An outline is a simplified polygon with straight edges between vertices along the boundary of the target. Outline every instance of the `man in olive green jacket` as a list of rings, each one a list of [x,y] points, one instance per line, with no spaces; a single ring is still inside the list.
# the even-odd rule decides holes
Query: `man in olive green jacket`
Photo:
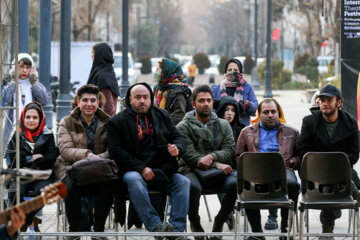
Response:
[[[180,171],[191,180],[190,195],[190,203],[188,215],[192,232],[202,232],[205,230],[201,227],[199,212],[199,200],[203,189],[215,189],[219,193],[225,193],[220,210],[214,221],[213,232],[222,232],[223,225],[226,220],[229,213],[231,213],[234,207],[237,192],[236,187],[236,176],[231,166],[231,162],[234,158],[235,154],[235,144],[231,127],[226,120],[218,118],[216,114],[212,112],[213,104],[213,94],[210,87],[205,84],[194,89],[192,99],[192,103],[195,110],[186,114],[184,118],[177,126],[178,130],[185,136],[187,145],[186,151],[183,156],[179,161]],[[209,179],[205,181],[200,175],[201,169],[204,173],[219,169],[220,174],[215,174]]]

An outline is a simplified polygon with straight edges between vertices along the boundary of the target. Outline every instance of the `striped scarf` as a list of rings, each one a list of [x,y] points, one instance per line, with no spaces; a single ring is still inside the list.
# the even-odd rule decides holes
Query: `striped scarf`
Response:
[[[229,72],[225,74],[224,75],[224,79],[221,81],[220,86],[220,93],[221,97],[226,96],[228,96],[227,89],[228,88],[236,88],[235,91],[234,95],[233,97],[238,101],[243,100],[243,94],[245,81],[243,78],[242,74],[237,72]]]

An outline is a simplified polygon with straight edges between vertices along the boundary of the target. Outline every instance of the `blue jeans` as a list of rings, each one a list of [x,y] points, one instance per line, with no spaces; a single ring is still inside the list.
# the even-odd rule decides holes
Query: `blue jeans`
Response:
[[[170,196],[170,202],[171,206],[169,223],[171,223],[174,227],[174,231],[183,232],[186,226],[186,218],[189,206],[190,181],[183,175],[176,173],[171,176],[171,183],[167,185],[152,186],[151,190],[159,190],[163,191]],[[148,192],[148,187],[146,182],[143,178],[141,174],[135,171],[129,171],[124,175],[123,180],[127,187],[129,197],[139,217],[144,224],[147,230],[150,231],[156,227],[161,221],[161,220],[151,203]]]

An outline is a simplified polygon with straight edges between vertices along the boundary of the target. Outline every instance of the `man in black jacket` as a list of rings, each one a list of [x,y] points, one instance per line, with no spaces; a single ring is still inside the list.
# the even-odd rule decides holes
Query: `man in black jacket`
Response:
[[[185,149],[185,140],[172,123],[168,114],[166,111],[152,105],[154,96],[149,85],[145,83],[138,83],[128,89],[125,101],[126,109],[113,117],[108,124],[108,135],[107,139],[110,158],[115,160],[118,166],[120,173],[120,178],[126,186],[131,201],[140,219],[144,224],[148,231],[159,232],[181,232],[185,230],[189,201],[190,181],[184,176],[177,173],[178,167],[177,158],[181,156]],[[151,205],[147,189],[162,190],[171,196],[171,209],[169,223],[163,224],[160,218],[152,205]]]
[[[343,152],[347,155],[351,165],[353,166],[358,160],[359,156],[359,148],[358,125],[355,119],[348,113],[340,109],[343,102],[343,99],[339,89],[332,85],[326,85],[321,89],[318,97],[320,101],[320,110],[313,111],[311,115],[306,116],[303,120],[299,142],[301,160],[307,152]],[[341,210],[326,209],[321,211],[320,217],[323,233],[332,233],[335,223],[335,219],[341,217]],[[353,169],[353,178],[356,173]]]

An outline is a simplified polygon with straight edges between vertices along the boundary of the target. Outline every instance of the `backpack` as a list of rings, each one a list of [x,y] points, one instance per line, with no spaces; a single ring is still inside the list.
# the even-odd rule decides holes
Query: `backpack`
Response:
[[[172,89],[175,90],[181,90],[185,96],[187,101],[186,108],[186,112],[192,111],[193,110],[192,101],[192,93],[191,89],[187,86],[183,86],[179,85]],[[165,109],[167,110],[172,108],[172,107],[176,102],[176,97],[171,97],[173,98],[167,99],[166,107]]]

